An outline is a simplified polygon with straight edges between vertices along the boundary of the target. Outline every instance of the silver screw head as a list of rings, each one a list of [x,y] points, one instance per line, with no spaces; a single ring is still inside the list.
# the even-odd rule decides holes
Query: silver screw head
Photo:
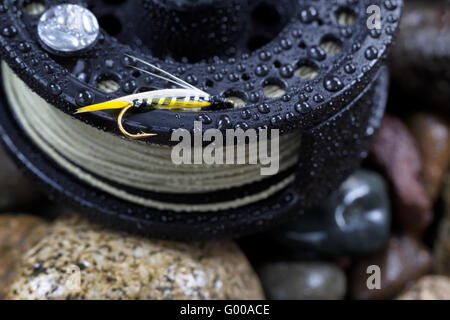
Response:
[[[70,53],[79,51],[87,48],[93,44],[98,37],[100,30],[97,18],[91,11],[79,5],[69,4],[63,4],[49,8],[41,17],[38,24],[38,35],[41,41],[52,50],[64,53]]]

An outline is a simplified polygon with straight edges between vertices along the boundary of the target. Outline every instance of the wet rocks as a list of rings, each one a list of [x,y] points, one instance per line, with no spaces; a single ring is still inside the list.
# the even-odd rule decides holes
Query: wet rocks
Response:
[[[36,243],[43,235],[47,229],[48,225],[47,222],[39,218],[27,215],[0,214],[0,299],[2,298],[6,285],[13,276],[16,270],[18,262],[24,252]]]
[[[443,196],[445,209],[444,210],[444,214],[440,223],[436,242],[434,250],[434,262],[433,262],[435,271],[440,274],[450,276],[450,175],[448,174],[445,179],[444,189]]]
[[[409,121],[411,131],[417,142],[422,155],[423,165],[423,177],[425,189],[434,201],[437,198],[442,182],[443,177],[450,163],[450,124],[448,120],[429,113],[416,113]]]
[[[346,278],[344,273],[337,267],[331,264],[318,262],[277,262],[264,265],[259,271],[259,274],[265,290],[268,299],[277,300],[285,299],[294,300],[306,300],[313,299],[334,300],[341,299],[345,296],[346,290]]]
[[[331,195],[324,205],[289,223],[272,233],[273,239],[287,249],[294,255],[297,251],[313,250],[323,254],[334,256],[351,255],[359,255],[372,253],[380,249],[386,242],[389,237],[391,220],[390,211],[390,204],[386,185],[382,177],[373,172],[365,170],[359,170],[347,179],[336,192]]]
[[[413,286],[402,293],[397,299],[402,300],[450,300],[450,278],[445,276],[431,275],[422,278],[416,282]]]
[[[6,294],[7,299],[261,299],[263,296],[260,284],[244,255],[233,242],[184,243],[144,239],[109,230],[88,222],[76,215],[70,215],[59,219],[51,227],[47,235],[23,256],[22,265]]]
[[[14,163],[10,159],[0,146],[0,168],[1,166],[0,175],[0,210],[5,211],[17,207],[21,207],[31,203],[43,197],[40,192],[25,179],[20,171],[16,167]]]
[[[434,249],[434,268],[437,273],[450,276],[450,217],[446,217],[440,224],[438,232],[438,237],[437,242]]]
[[[424,275],[430,270],[431,264],[431,257],[428,249],[412,237],[404,236],[391,238],[386,249],[380,253],[357,262],[351,273],[351,294],[354,299],[390,299],[395,297],[409,282],[417,279]],[[367,269],[371,266],[375,266],[380,268],[380,289],[369,289],[367,285],[367,280],[373,274]]]
[[[408,95],[419,101],[425,102],[446,111],[450,100],[450,67],[448,63],[450,56],[450,3],[443,1],[405,1],[405,7],[399,30],[399,35],[393,48],[391,68],[396,84]]]
[[[422,167],[421,156],[417,144],[405,125],[397,118],[393,116],[385,116],[379,131],[374,140],[370,153],[370,160],[381,169],[392,185],[394,197],[394,211],[397,219],[405,230],[415,234],[422,234],[430,224],[433,218],[432,207],[432,203],[421,181]]]

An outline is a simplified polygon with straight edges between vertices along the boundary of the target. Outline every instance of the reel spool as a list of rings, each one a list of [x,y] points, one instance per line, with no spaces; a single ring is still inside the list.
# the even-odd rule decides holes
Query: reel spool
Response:
[[[383,63],[397,29],[402,5],[401,0],[339,1],[320,0],[278,1],[75,1],[70,3],[84,5],[97,17],[102,29],[96,41],[86,48],[70,53],[52,49],[45,45],[36,30],[42,13],[63,1],[6,1],[0,5],[0,37],[3,81],[2,106],[0,110],[0,130],[3,142],[20,164],[52,197],[80,207],[87,216],[108,226],[153,237],[192,240],[238,236],[266,229],[303,212],[323,199],[353,171],[364,157],[384,111],[387,97],[388,75]],[[174,166],[169,158],[172,131],[181,127],[193,133],[195,120],[202,122],[202,130],[218,129],[225,134],[227,129],[280,129],[280,150],[286,151],[280,159],[280,171],[276,176],[262,177],[254,174],[255,168],[246,166],[234,167],[201,166],[191,170]],[[188,112],[161,110],[130,114],[124,122],[129,132],[153,132],[158,134],[142,143],[122,139],[116,125],[116,113],[110,110],[73,116],[77,108],[137,92],[170,87],[165,81],[149,77],[129,67],[137,62],[126,55],[132,55],[154,64],[211,94],[235,100],[235,109]],[[377,4],[381,10],[381,30],[367,28],[367,7]],[[110,161],[95,164],[97,158]]]

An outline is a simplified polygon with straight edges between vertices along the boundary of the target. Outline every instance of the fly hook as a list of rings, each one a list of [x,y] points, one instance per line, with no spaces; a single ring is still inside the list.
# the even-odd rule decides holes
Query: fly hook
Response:
[[[127,55],[128,56],[160,73],[159,75],[149,71],[133,66],[133,68],[157,78],[170,82],[180,87],[176,89],[166,89],[144,92],[123,97],[113,100],[81,108],[76,111],[75,114],[110,109],[121,109],[117,119],[119,129],[124,136],[133,139],[142,139],[155,136],[157,135],[153,133],[132,134],[124,129],[122,121],[125,114],[130,108],[143,111],[149,111],[155,109],[164,109],[168,110],[179,109],[195,109],[209,107],[213,105],[219,105],[229,107],[235,106],[232,101],[222,97],[212,96],[181,79],[143,60]]]

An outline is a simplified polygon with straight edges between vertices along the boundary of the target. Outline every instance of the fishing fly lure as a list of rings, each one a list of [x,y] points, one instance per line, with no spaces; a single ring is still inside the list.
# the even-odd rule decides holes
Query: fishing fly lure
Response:
[[[118,126],[123,135],[132,139],[141,139],[151,137],[157,135],[154,133],[147,133],[133,134],[128,132],[123,126],[122,120],[127,111],[131,109],[140,112],[147,112],[156,109],[164,109],[168,110],[179,109],[195,109],[211,107],[220,107],[225,108],[235,106],[232,100],[219,96],[213,96],[173,75],[141,59],[128,55],[127,56],[161,73],[161,75],[143,69],[135,66],[130,66],[139,71],[150,75],[157,78],[165,80],[180,87],[176,89],[172,89],[154,90],[126,96],[120,98],[97,104],[92,105],[77,109],[76,114],[111,109],[121,109],[117,119]]]

